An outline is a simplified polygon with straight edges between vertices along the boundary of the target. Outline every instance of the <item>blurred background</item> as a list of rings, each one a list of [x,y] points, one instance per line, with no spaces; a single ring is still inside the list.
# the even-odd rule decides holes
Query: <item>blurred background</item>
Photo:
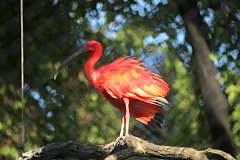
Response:
[[[240,43],[240,1],[234,0],[205,0],[195,1],[179,0],[175,1],[163,0],[149,0],[123,1],[111,0],[105,1],[81,0],[33,0],[24,0],[24,50],[25,54],[24,113],[25,139],[24,147],[25,151],[51,143],[74,140],[89,144],[104,144],[115,140],[119,134],[121,123],[121,113],[113,107],[101,96],[97,90],[88,85],[82,74],[83,65],[87,57],[82,57],[65,68],[54,82],[53,74],[62,61],[80,48],[86,41],[94,39],[99,41],[103,44],[104,52],[98,66],[108,63],[121,56],[128,55],[135,56],[142,60],[151,71],[161,75],[170,86],[171,90],[167,98],[170,104],[164,126],[160,129],[149,128],[132,118],[130,122],[130,133],[149,141],[158,144],[193,147],[197,149],[204,149],[209,147],[218,148],[240,158],[240,57],[239,53]],[[2,1],[0,3],[0,142],[0,159],[14,159],[20,155],[22,146],[21,101],[20,25],[20,16],[19,1],[14,0]]]

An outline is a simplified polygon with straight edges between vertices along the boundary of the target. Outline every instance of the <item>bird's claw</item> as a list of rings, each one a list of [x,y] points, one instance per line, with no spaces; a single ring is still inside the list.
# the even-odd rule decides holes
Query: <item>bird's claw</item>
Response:
[[[115,147],[118,146],[124,141],[125,137],[126,136],[119,136],[115,141]]]
[[[112,153],[119,151],[123,149],[126,149],[128,147],[126,141],[127,140],[125,140],[128,135],[123,135],[125,136],[119,136],[116,140],[114,146],[113,144],[114,148],[112,152],[114,152]]]
[[[128,134],[124,134],[126,135],[120,136],[115,140],[115,146],[113,147],[123,146],[125,142],[126,137],[130,135]]]

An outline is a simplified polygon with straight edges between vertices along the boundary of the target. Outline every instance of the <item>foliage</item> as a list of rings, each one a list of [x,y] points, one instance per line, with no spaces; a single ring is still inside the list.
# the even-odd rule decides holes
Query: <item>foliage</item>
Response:
[[[84,42],[91,39],[99,40],[104,46],[104,55],[98,66],[108,63],[122,55],[135,55],[145,62],[149,69],[160,74],[170,85],[171,91],[168,97],[171,104],[164,127],[160,130],[151,130],[132,119],[130,123],[131,127],[130,132],[153,142],[182,146],[190,146],[198,148],[205,148],[212,145],[208,127],[203,110],[204,104],[195,75],[191,58],[193,54],[182,19],[179,12],[177,3],[173,1],[127,1],[123,3],[111,0],[102,2],[90,1],[34,1],[24,0],[25,83],[24,88],[25,97],[24,102],[25,150],[51,143],[62,141],[77,140],[87,143],[101,144],[113,141],[119,135],[121,119],[121,113],[114,108],[94,89],[86,84],[81,71],[86,57],[82,57],[78,62],[73,62],[68,68],[63,71],[55,82],[52,77],[54,72],[62,60],[81,47]],[[217,78],[226,97],[229,113],[229,120],[231,124],[236,148],[240,152],[240,122],[239,118],[240,112],[240,79],[239,40],[240,3],[235,1],[208,1],[202,0],[197,2],[208,29],[209,46],[213,52],[209,57],[214,63],[218,71]],[[1,8],[0,13],[1,30],[0,35],[4,40],[0,42],[0,50],[1,54],[0,65],[0,159],[13,159],[20,154],[21,132],[20,67],[20,53],[19,6],[18,1],[0,1]]]

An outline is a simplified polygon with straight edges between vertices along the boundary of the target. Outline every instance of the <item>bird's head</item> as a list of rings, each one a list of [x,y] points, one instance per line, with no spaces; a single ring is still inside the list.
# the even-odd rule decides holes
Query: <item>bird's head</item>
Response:
[[[102,46],[100,42],[93,40],[86,42],[83,46],[83,48],[74,53],[64,61],[61,65],[56,71],[54,75],[54,79],[56,79],[57,75],[60,73],[63,68],[67,66],[67,64],[81,55],[87,53],[91,53],[89,54],[93,53],[98,50],[102,52]]]
[[[86,42],[83,47],[86,52],[90,53],[95,51],[101,48],[102,48],[102,46],[100,42],[93,40]]]

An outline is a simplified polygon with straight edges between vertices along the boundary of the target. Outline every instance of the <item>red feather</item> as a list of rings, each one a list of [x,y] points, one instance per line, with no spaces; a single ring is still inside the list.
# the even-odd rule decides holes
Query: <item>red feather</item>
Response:
[[[102,94],[117,108],[121,110],[125,108],[125,105],[122,99],[124,97],[129,99],[129,104],[130,114],[134,116],[137,120],[147,125],[154,117],[156,113],[163,112],[168,103],[166,99],[164,98],[167,94],[169,90],[168,84],[158,75],[148,71],[141,62],[135,59],[127,57],[122,57],[109,64],[101,67],[96,70],[97,84],[95,87],[99,89]],[[157,99],[163,102],[165,106],[161,106],[153,102]]]

